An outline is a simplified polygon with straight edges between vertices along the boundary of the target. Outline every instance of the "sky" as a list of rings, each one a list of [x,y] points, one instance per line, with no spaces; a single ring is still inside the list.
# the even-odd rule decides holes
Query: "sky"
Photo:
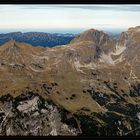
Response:
[[[128,30],[126,28],[138,26],[140,25],[140,5],[85,5],[66,5],[62,4],[56,5],[40,5],[42,4],[35,5],[31,4],[33,5],[0,5],[0,32],[23,31],[21,32],[34,31],[55,32],[76,33],[93,28],[101,30],[114,31]]]

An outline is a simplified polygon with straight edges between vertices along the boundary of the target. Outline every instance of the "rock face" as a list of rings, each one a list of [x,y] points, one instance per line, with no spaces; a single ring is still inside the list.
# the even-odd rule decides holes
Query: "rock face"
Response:
[[[120,44],[125,45],[128,47],[132,47],[132,45],[135,47],[137,47],[138,43],[139,45],[140,39],[140,26],[138,26],[134,28],[129,28],[128,31],[122,33],[120,37],[119,42]]]
[[[93,29],[86,31],[78,36],[67,45],[59,46],[52,48],[34,47],[28,44],[14,41],[8,42],[0,47],[0,87],[1,95],[0,99],[1,109],[1,116],[0,135],[7,135],[70,135],[93,136],[107,136],[111,135],[115,136],[132,135],[140,135],[140,119],[140,72],[140,59],[139,52],[140,54],[139,40],[140,34],[139,27],[131,28],[121,34],[118,40],[115,40],[104,32]]]
[[[25,95],[21,95],[15,98],[9,95],[4,96],[0,98],[1,109],[0,114],[1,122],[0,131],[1,135],[8,135],[6,136],[13,135],[21,135],[25,136],[27,135],[46,136],[67,135],[76,135],[80,132],[78,128],[63,122],[64,114],[61,112],[66,113],[66,111],[59,108],[55,105],[49,101],[47,101],[42,98],[36,94],[32,93],[28,93]]]
[[[99,50],[105,53],[106,53],[110,52],[114,50],[115,40],[112,38],[107,34],[102,31],[100,31],[93,29],[89,29],[91,30],[88,30],[82,33],[76,37],[70,42],[73,43],[83,42],[84,45],[85,42],[89,42],[93,44],[93,47],[98,47]]]

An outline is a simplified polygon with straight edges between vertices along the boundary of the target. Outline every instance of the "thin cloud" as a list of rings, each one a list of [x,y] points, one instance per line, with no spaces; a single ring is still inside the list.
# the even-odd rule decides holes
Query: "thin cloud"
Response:
[[[78,9],[76,8],[81,9],[97,10],[106,10],[109,11],[109,10],[113,11],[111,10],[116,11],[128,11],[135,12],[140,11],[140,5],[99,5],[101,4],[97,5],[86,5],[82,4],[84,5],[67,5],[53,6],[51,7],[57,8],[55,7],[64,8],[69,8],[74,9],[72,8],[76,9],[74,8]]]
[[[46,5],[48,4],[44,5],[40,4],[34,5],[28,5],[24,4],[22,5],[0,5],[0,10],[11,9],[19,9],[24,10],[29,9],[27,10],[33,9],[37,10],[38,9],[54,9],[58,8],[56,9],[62,9],[63,7],[64,11],[66,9],[84,9],[98,11],[98,10],[101,11],[99,10],[114,11],[125,11],[136,12],[140,12],[140,5],[116,5],[118,4],[114,5],[113,4],[111,5],[100,5],[102,4],[94,5],[96,4],[91,5],[93,4],[89,5],[84,4],[82,5],[69,5],[65,4],[57,5],[58,4],[50,5]]]

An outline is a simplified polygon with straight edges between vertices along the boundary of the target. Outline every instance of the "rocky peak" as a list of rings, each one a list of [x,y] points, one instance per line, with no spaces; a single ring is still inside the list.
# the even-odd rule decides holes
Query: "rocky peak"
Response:
[[[135,26],[137,27],[132,27],[128,28],[128,31],[131,32],[140,32],[140,26]]]
[[[13,40],[13,39],[9,41],[0,47],[6,49],[7,48],[8,49],[12,49],[16,50],[22,48],[22,47],[21,43],[17,42],[15,41],[17,40]]]
[[[137,27],[132,27],[127,30],[126,32],[122,32],[119,39],[118,43],[121,45],[125,45],[127,47],[131,47],[129,48],[136,46],[134,47],[138,47],[140,43],[140,26],[135,26]]]
[[[79,42],[83,44],[85,46],[87,46],[86,43],[89,43],[89,47],[90,46],[94,49],[95,49],[96,54],[99,55],[97,51],[96,53],[96,50],[100,50],[100,54],[102,53],[109,54],[107,53],[111,52],[115,50],[115,45],[116,41],[111,37],[107,34],[102,31],[97,30],[93,29],[89,29],[91,30],[88,30],[82,33],[73,40],[72,41],[71,43],[79,43]],[[96,49],[97,48],[99,49]]]
[[[19,50],[20,49],[20,45],[14,40],[13,41],[12,39],[10,48],[14,50]]]
[[[94,43],[98,45],[102,45],[102,44],[106,43],[106,42],[111,40],[109,36],[105,33],[103,31],[99,31],[94,29],[90,29],[86,31],[77,36],[74,40],[71,41],[71,43],[79,42],[82,41],[82,42],[85,41],[89,41]]]

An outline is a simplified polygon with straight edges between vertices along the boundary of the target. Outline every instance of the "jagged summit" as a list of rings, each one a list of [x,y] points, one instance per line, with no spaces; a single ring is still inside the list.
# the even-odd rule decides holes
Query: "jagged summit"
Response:
[[[85,48],[86,49],[85,51],[87,51],[89,45],[92,49],[93,48],[91,51],[89,48],[88,53],[89,53],[93,52],[92,53],[93,56],[90,57],[94,58],[92,57],[99,58],[102,53],[109,54],[107,53],[111,52],[115,50],[115,40],[107,34],[102,31],[101,31],[94,29],[90,29],[86,31],[85,31],[76,37],[71,41],[71,44],[77,44],[77,48],[79,43],[79,47]],[[83,51],[85,50],[81,50]]]
[[[126,31],[121,33],[118,43],[119,41],[120,45],[125,45],[127,47],[132,47],[130,48],[134,47],[132,48],[139,47],[140,45],[140,26],[135,26],[137,27],[132,27],[130,28]]]
[[[79,35],[73,40],[71,42],[73,43],[83,41],[89,41],[94,42],[99,44],[99,40],[100,42],[99,38],[103,35],[108,35],[106,34],[102,31],[99,31],[94,29],[90,29],[86,31],[85,31]]]
[[[108,43],[111,44],[115,41],[110,37],[110,36],[102,31],[101,31],[94,29],[90,29],[82,33],[76,37],[71,41],[71,43],[86,42],[90,42],[96,45],[97,46],[106,46]]]
[[[11,44],[10,45],[10,49],[11,48],[14,50],[20,49],[21,47],[19,43],[17,42],[15,41],[17,40],[12,40],[8,42]]]
[[[27,48],[28,45],[28,47],[31,46],[30,44],[18,42],[16,40],[12,39],[11,40],[2,45],[0,49],[2,48],[6,48],[4,49],[9,48],[17,49],[21,49],[24,48],[22,49]]]
[[[93,34],[98,32],[99,34],[99,32],[103,33],[104,32],[99,30],[92,28],[90,29],[89,29],[83,32],[83,34],[87,34],[88,35]]]
[[[135,32],[139,32],[140,30],[140,26],[135,26],[137,27],[132,27],[128,28],[128,31]]]

